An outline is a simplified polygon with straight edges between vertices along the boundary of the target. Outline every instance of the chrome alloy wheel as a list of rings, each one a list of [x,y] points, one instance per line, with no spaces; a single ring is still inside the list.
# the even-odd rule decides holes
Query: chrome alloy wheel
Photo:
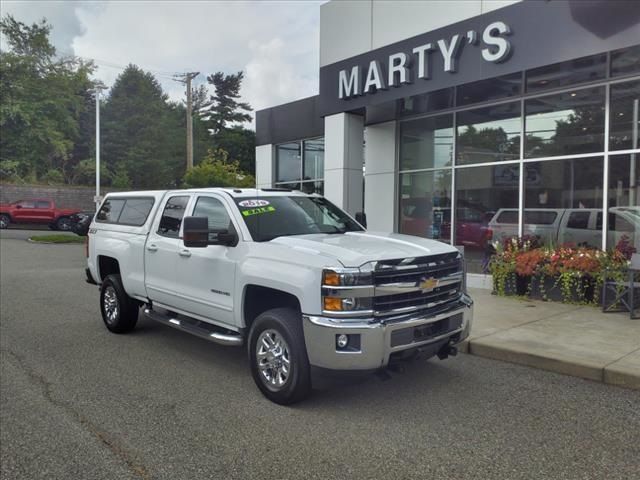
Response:
[[[256,360],[260,378],[267,388],[272,391],[278,391],[282,389],[288,381],[291,371],[291,360],[289,346],[280,333],[272,329],[268,329],[261,333],[256,344]]]
[[[115,289],[110,285],[105,288],[103,299],[103,307],[106,319],[109,324],[113,324],[117,320],[119,313],[119,305]]]

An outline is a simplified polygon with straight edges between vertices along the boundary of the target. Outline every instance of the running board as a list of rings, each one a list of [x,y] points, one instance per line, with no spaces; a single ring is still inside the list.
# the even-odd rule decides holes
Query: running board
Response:
[[[243,338],[240,334],[225,333],[221,332],[219,328],[205,322],[189,318],[188,319],[183,316],[173,317],[175,316],[164,315],[147,307],[144,310],[144,314],[149,318],[160,323],[222,345],[231,346],[242,346],[243,342]]]

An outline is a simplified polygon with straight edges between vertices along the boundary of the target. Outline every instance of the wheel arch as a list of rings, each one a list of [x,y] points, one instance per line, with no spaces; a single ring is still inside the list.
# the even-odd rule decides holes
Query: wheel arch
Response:
[[[250,330],[251,326],[257,317],[266,311],[276,308],[290,308],[301,313],[301,302],[297,296],[289,292],[273,288],[255,284],[250,284],[245,286],[243,295],[242,308],[242,320],[247,332]]]

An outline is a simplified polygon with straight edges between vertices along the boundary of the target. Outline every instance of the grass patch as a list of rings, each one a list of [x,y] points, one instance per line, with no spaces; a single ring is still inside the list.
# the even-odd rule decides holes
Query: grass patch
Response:
[[[82,244],[85,242],[85,238],[80,236],[75,235],[63,234],[49,234],[47,235],[38,235],[30,237],[30,240],[37,243],[51,243],[62,244],[66,243],[77,244]]]

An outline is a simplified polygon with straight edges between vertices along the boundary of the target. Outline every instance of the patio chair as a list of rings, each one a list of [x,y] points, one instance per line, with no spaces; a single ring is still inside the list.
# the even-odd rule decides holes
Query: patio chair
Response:
[[[604,278],[602,294],[602,311],[605,313],[619,311],[629,311],[631,319],[635,319],[640,318],[635,315],[636,310],[640,310],[640,292],[635,292],[640,289],[640,281],[637,281],[640,276],[640,253],[634,253],[631,258],[627,280],[623,281],[617,281],[607,278],[607,271]],[[613,299],[609,300],[608,295]]]

